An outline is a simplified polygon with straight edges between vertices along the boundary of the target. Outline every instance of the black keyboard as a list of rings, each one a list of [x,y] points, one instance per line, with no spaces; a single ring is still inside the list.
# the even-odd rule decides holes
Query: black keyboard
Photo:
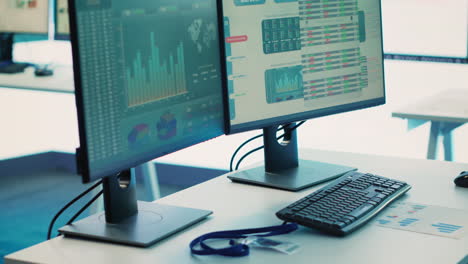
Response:
[[[369,220],[390,203],[402,195],[412,187],[407,183],[367,173],[353,172],[349,172],[317,191],[295,202],[276,213],[277,217],[285,221],[296,223],[335,235],[345,235],[355,230]]]

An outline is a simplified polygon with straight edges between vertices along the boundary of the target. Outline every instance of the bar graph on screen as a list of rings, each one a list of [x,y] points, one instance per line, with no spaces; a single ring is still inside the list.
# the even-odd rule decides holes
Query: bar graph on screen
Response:
[[[149,56],[146,60],[138,50],[135,55],[131,65],[127,65],[126,74],[128,101],[128,106],[131,107],[171,97],[187,93],[186,84],[183,43],[179,42],[172,52],[163,57],[159,47],[158,48],[153,31],[148,42],[150,51]]]

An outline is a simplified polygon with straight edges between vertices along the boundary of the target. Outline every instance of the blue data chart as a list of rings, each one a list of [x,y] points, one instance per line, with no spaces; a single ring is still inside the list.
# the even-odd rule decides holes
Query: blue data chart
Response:
[[[151,49],[150,55],[144,64],[141,52],[137,52],[134,59],[131,61],[131,65],[126,70],[128,102],[129,107],[135,106],[187,93],[187,89],[185,71],[185,62],[182,42],[177,43],[173,51],[164,57],[156,43],[154,32],[151,32],[148,48]],[[148,65],[147,67],[142,65]]]
[[[265,2],[265,0],[234,0],[234,4],[237,6],[241,6],[256,5],[264,4]]]
[[[415,223],[419,221],[419,219],[415,218],[406,218],[398,222],[399,225],[403,227],[408,226]]]
[[[300,25],[300,21],[299,17],[288,17],[284,18],[280,18],[263,20],[262,23],[263,50],[265,54],[269,54],[283,52],[293,51],[301,49],[301,40]]]
[[[302,98],[304,97],[303,89],[302,66],[298,66],[270,69],[265,72],[265,80],[266,96],[268,104],[291,100]]]
[[[390,220],[380,219],[376,221],[379,222],[377,223],[384,225],[392,222]]]
[[[436,228],[438,232],[445,233],[453,233],[463,228],[463,226],[454,225],[443,223],[438,223],[436,224],[432,224],[432,226]]]
[[[168,113],[163,114],[160,118],[156,125],[157,130],[159,139],[163,140],[167,140],[177,135],[177,121],[174,114],[170,112],[166,112]]]
[[[459,239],[467,235],[465,225],[468,221],[468,211],[438,206],[417,204],[408,202],[400,202],[389,206],[387,212],[375,221],[376,225],[383,227],[397,229],[438,236]]]
[[[299,7],[301,19],[306,20],[311,20],[328,18],[332,18],[352,16],[357,14],[358,10],[358,4],[357,0],[299,0]]]
[[[144,146],[150,142],[150,130],[148,124],[146,124],[142,123],[135,126],[128,135],[127,140],[128,138],[129,147],[132,149],[136,149]]]

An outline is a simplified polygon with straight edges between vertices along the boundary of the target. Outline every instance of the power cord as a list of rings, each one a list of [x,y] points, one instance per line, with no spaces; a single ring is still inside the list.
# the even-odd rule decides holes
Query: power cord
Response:
[[[233,154],[230,161],[230,171],[233,171],[233,165],[235,157],[240,150],[242,148],[247,144],[252,141],[263,136],[263,134],[259,134],[259,135],[253,137],[247,140],[238,147]],[[237,168],[236,169],[237,171]]]
[[[68,203],[61,209],[60,209],[58,213],[54,216],[49,225],[47,236],[47,240],[50,240],[53,227],[53,226],[60,215],[67,209],[77,201],[81,199],[84,196],[97,187],[102,184],[102,179],[95,184],[83,192]]]
[[[233,169],[233,165],[235,157],[240,150],[247,144],[252,141],[263,136],[263,134],[259,134],[259,135],[253,137],[247,140],[240,145],[234,152],[231,157],[230,164],[230,170],[232,173]],[[285,127],[283,126],[282,126],[278,128],[277,131],[279,131]]]
[[[253,153],[264,148],[264,145],[261,146],[256,148],[246,153],[240,158],[235,167],[235,170],[238,170],[239,167],[241,162],[248,156]],[[234,153],[231,159],[230,170],[231,172],[232,170],[232,165],[234,158],[234,156],[238,153],[240,149],[248,143],[257,138],[263,136],[263,134],[262,134],[251,138],[243,143],[238,148]],[[300,126],[306,122],[307,121],[301,121],[290,129],[292,131],[296,129]],[[285,135],[285,133],[277,137],[277,140],[282,139]],[[284,128],[285,127],[282,127],[277,130],[280,130]]]
[[[85,210],[93,203],[103,194],[103,190],[102,190],[98,193],[86,204],[68,221],[67,224],[68,225],[72,224],[75,219]]]

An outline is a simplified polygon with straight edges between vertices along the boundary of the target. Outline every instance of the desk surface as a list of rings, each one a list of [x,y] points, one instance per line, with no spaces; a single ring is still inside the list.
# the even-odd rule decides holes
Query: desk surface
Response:
[[[468,89],[463,90],[446,90],[437,94],[414,103],[410,105],[397,110],[392,113],[392,117],[397,117],[409,119],[429,120],[449,122],[464,123],[468,122],[468,105],[465,103],[468,102]]]
[[[29,89],[43,91],[63,92],[68,93],[74,93],[74,83],[73,70],[72,65],[58,65],[49,67],[54,70],[54,74],[50,76],[35,77],[34,72],[34,67],[27,67],[24,72],[20,73],[12,74],[0,74],[0,86],[12,88]]]
[[[468,252],[468,236],[459,240],[379,227],[370,222],[359,230],[343,238],[324,235],[307,228],[301,228],[293,234],[285,235],[282,239],[302,244],[302,251],[290,256],[274,252],[253,249],[249,257],[239,258],[226,258],[214,256],[191,256],[188,246],[189,242],[197,236],[211,231],[266,226],[280,223],[273,213],[290,203],[308,194],[320,186],[296,193],[234,183],[230,182],[225,175],[212,180],[159,200],[161,203],[214,210],[214,214],[208,219],[149,248],[144,249],[59,237],[7,256],[5,264],[20,263],[198,263],[264,263],[345,263],[455,263],[463,258]],[[362,171],[371,172],[392,178],[405,180],[414,187],[400,200],[456,208],[465,208],[468,200],[468,190],[454,186],[452,179],[462,170],[467,169],[468,164],[365,155],[361,154],[308,150],[301,153],[302,157],[321,161],[338,163],[357,167]]]
[[[34,90],[14,89],[4,88],[0,87],[0,119],[0,123],[5,129],[2,131],[0,139],[0,160],[49,151],[61,151],[73,153],[75,147],[79,145],[78,138],[77,118],[75,104],[75,98],[73,94],[69,93],[45,92]]]

